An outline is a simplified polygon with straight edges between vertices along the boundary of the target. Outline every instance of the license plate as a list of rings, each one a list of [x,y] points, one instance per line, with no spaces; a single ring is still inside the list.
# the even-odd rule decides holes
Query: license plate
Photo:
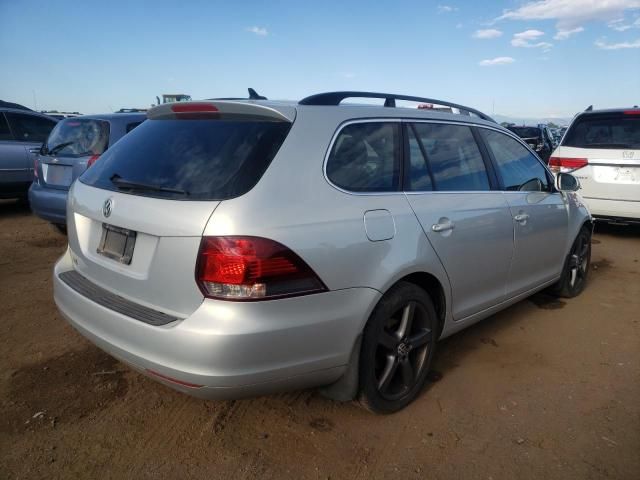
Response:
[[[43,164],[43,171],[45,178],[46,183],[53,185],[64,186],[69,186],[72,181],[72,167],[70,166],[59,165]]]
[[[103,223],[102,228],[102,233],[99,245],[97,249],[97,253],[106,257],[117,261],[128,266],[131,263],[136,239],[136,232],[126,229]]]

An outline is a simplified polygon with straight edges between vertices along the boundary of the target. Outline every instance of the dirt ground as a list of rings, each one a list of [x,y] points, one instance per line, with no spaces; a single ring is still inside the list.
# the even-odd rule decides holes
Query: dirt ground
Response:
[[[392,416],[375,416],[351,404],[335,403],[310,390],[242,401],[204,402],[175,392],[132,371],[97,349],[66,324],[54,307],[50,278],[52,265],[65,248],[66,238],[13,201],[0,201],[0,479],[37,478],[189,478],[226,479],[249,478],[359,479],[400,477],[404,479],[552,479],[640,479],[640,228],[601,226],[595,234],[590,283],[582,296],[564,302],[540,294],[440,343],[432,381],[414,405]]]

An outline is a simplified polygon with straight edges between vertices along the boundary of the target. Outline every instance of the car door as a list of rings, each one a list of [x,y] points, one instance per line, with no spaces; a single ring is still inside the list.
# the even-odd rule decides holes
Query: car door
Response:
[[[567,243],[568,225],[568,214],[564,198],[561,193],[555,191],[551,175],[536,156],[518,140],[511,136],[496,130],[481,128],[480,132],[495,166],[499,181],[513,218],[515,250],[509,274],[507,295],[511,297],[541,285],[559,276],[563,266],[565,254],[564,247]]]
[[[5,189],[16,184],[23,182],[27,160],[26,152],[23,145],[14,138],[4,113],[0,111],[0,185]]]
[[[497,304],[504,299],[510,264],[513,251],[513,223],[509,207],[503,194],[498,190],[492,190],[491,172],[487,166],[473,132],[469,126],[438,123],[405,123],[407,157],[404,189],[409,202],[422,226],[427,239],[431,244],[442,262],[451,283],[452,311],[454,320],[459,320]]]
[[[16,181],[21,182],[30,182],[33,178],[33,173],[34,161],[37,155],[36,151],[47,138],[50,132],[57,122],[44,116],[29,113],[7,112],[5,113],[11,131],[14,138],[15,157],[15,161],[18,162],[18,156],[21,162],[16,163]]]

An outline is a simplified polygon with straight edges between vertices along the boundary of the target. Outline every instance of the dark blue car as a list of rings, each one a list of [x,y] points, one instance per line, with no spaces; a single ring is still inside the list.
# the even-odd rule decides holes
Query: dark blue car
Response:
[[[57,226],[63,232],[66,226],[66,201],[68,191],[73,181],[95,162],[99,161],[100,155],[116,142],[146,119],[146,113],[113,113],[115,114],[91,115],[68,118],[60,121],[52,131],[41,149],[37,159],[33,182],[29,190],[29,199],[32,210],[35,214]]]

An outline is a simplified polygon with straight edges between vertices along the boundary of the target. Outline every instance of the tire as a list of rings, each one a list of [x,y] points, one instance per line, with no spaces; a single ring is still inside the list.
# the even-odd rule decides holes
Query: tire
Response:
[[[427,377],[435,350],[438,320],[432,300],[424,290],[412,283],[401,282],[388,291],[382,298],[374,310],[364,330],[359,366],[359,402],[365,408],[375,413],[393,413],[405,407],[415,399],[423,387]]]
[[[591,254],[591,233],[587,228],[583,227],[576,238],[566,259],[561,277],[559,281],[551,287],[551,291],[554,295],[566,298],[572,298],[580,294],[586,286],[590,266]]]

